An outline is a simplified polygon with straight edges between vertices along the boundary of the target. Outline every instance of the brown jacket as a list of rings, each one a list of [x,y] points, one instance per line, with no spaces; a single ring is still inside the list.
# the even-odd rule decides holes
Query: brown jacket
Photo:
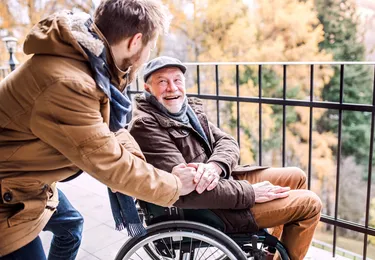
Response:
[[[105,94],[95,85],[87,58],[76,39],[82,39],[94,49],[106,48],[108,61],[112,74],[112,82],[122,91],[127,83],[127,73],[117,69],[105,40],[95,40],[83,31],[72,31],[83,27],[76,24],[85,22],[88,17],[80,17],[73,19],[71,14],[64,12],[47,17],[34,27],[24,43],[25,54],[33,54],[30,59],[23,64],[0,83],[0,252],[0,256],[10,253],[32,241],[44,227],[58,204],[55,182],[63,180],[71,176],[81,169],[108,186],[123,193],[157,204],[166,206],[173,205],[179,196],[180,180],[173,175],[145,163],[138,145],[125,129],[114,134],[108,129],[109,115],[109,101]],[[93,28],[100,34],[97,28]]]
[[[189,98],[189,103],[196,114],[209,141],[208,145],[204,140],[193,128],[176,121],[162,114],[152,105],[145,100],[144,95],[140,95],[136,97],[136,106],[133,113],[133,119],[130,124],[129,130],[140,146],[148,162],[159,168],[169,171],[175,166],[180,163],[188,163],[192,162],[199,163],[217,162],[224,168],[228,175],[235,174],[239,174],[264,167],[237,166],[237,162],[239,158],[239,148],[234,138],[225,133],[208,121],[202,109],[202,103],[197,99]],[[174,205],[182,208],[203,209],[201,208],[217,209],[213,211],[223,220],[226,225],[226,232],[236,232],[257,229],[256,225],[251,215],[250,209],[254,204],[254,192],[252,186],[246,181],[239,181],[231,179],[222,179],[214,190],[200,194],[194,192],[186,196],[181,197]]]

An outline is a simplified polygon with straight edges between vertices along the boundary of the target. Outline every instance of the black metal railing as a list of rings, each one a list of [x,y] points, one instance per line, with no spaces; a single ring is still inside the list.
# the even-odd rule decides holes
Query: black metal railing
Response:
[[[216,102],[216,114],[217,126],[220,127],[220,102],[227,101],[235,102],[237,109],[237,129],[236,133],[238,142],[240,145],[240,124],[241,120],[240,115],[240,103],[254,103],[259,105],[259,140],[258,155],[259,165],[262,165],[262,113],[262,105],[265,104],[282,106],[282,166],[286,166],[286,106],[299,106],[309,108],[309,116],[308,167],[307,166],[308,184],[308,188],[311,189],[312,174],[312,156],[313,110],[317,108],[333,109],[338,111],[337,155],[337,164],[334,215],[331,216],[323,214],[321,218],[322,222],[333,225],[333,238],[332,255],[336,256],[337,232],[337,227],[358,232],[364,234],[363,249],[363,258],[365,259],[367,255],[368,236],[375,236],[375,229],[369,226],[372,173],[372,165],[374,133],[375,97],[375,77],[372,87],[372,104],[362,104],[344,103],[344,80],[345,66],[350,65],[355,65],[372,66],[375,74],[375,63],[371,62],[299,62],[279,63],[273,62],[253,63],[249,62],[235,63],[211,63],[186,63],[187,67],[196,66],[196,75],[194,80],[197,87],[196,93],[190,93],[189,96],[196,97],[206,100],[211,100]],[[356,223],[342,219],[338,217],[340,171],[342,136],[342,117],[343,111],[371,112],[371,127],[370,144],[368,168],[368,177],[367,181],[365,222],[364,224]],[[339,66],[340,72],[340,83],[339,100],[338,102],[314,100],[314,76],[315,66]],[[300,65],[309,66],[310,74],[309,85],[309,98],[306,100],[287,99],[287,78],[288,66]],[[282,66],[282,98],[271,98],[262,96],[264,80],[262,76],[263,70],[263,66],[274,65]],[[258,96],[250,97],[244,97],[240,95],[240,77],[239,66],[256,66],[258,69],[258,80],[259,92]],[[235,66],[235,72],[235,95],[232,96],[220,94],[219,66]],[[215,94],[202,94],[201,77],[202,77],[201,66],[215,66]],[[141,92],[138,79],[134,87],[128,89],[128,94],[131,95]]]

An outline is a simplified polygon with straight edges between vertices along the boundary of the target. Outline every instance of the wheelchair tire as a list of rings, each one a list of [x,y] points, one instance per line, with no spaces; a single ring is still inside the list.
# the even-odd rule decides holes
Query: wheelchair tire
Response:
[[[246,260],[246,256],[239,246],[230,238],[223,233],[209,226],[200,223],[188,221],[167,221],[147,227],[147,233],[145,236],[132,238],[127,241],[122,247],[114,260],[145,259],[157,260],[164,259],[182,259],[181,256],[184,252],[184,259],[193,259],[195,254],[199,255],[201,244],[206,250],[196,259],[235,260]],[[181,247],[181,241],[185,241],[190,238],[190,251],[186,250]],[[159,243],[164,247],[162,253],[155,245]],[[199,244],[197,251],[191,249],[193,244]],[[172,247],[172,243],[174,246],[179,243],[179,250]],[[210,245],[216,249],[213,254]],[[210,251],[206,253],[208,248]],[[185,245],[189,243],[184,242]]]

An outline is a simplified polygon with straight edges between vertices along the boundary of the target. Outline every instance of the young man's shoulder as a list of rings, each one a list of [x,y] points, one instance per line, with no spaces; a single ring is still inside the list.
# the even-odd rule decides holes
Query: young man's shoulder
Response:
[[[39,86],[39,88],[47,88],[52,85],[59,82],[67,86],[73,87],[81,84],[80,88],[86,88],[86,91],[90,90],[93,91],[99,90],[97,87],[90,68],[87,62],[61,57],[49,55],[35,55],[25,63],[26,67],[22,68],[22,72],[33,77]]]

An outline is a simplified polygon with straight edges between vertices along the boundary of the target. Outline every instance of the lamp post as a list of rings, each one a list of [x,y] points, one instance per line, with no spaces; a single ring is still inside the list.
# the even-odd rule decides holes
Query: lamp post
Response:
[[[10,55],[9,61],[9,65],[12,72],[13,71],[18,63],[18,62],[14,54],[16,50],[17,44],[17,38],[9,36],[5,37],[4,36],[3,40],[5,43],[7,49]]]

